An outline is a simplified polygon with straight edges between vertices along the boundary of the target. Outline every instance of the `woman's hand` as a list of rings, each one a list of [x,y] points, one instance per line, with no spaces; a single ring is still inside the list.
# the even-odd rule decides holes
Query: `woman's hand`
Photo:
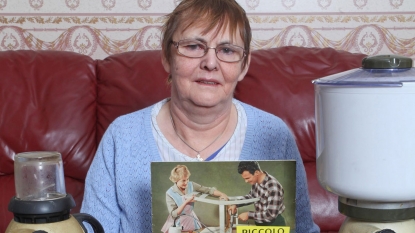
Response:
[[[228,201],[229,199],[227,195],[223,193],[219,196],[219,200],[223,200]]]
[[[185,203],[188,204],[188,203],[195,202],[194,198],[196,197],[193,195],[190,196],[186,197],[185,199]]]
[[[219,200],[224,200],[228,201],[229,200],[228,196],[224,193],[220,192],[219,190],[215,190],[213,193],[213,195],[219,197]]]

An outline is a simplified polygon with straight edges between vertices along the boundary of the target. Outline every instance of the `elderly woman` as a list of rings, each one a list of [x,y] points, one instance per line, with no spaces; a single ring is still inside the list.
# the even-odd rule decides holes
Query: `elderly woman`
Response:
[[[144,109],[119,117],[110,125],[101,141],[86,179],[83,205],[81,211],[93,215],[102,223],[106,233],[121,232],[152,232],[150,165],[151,161],[211,161],[262,160],[296,160],[296,232],[300,233],[319,232],[319,228],[314,224],[311,214],[304,166],[294,139],[288,128],[280,118],[234,99],[233,93],[238,82],[242,80],[247,72],[250,61],[251,30],[245,11],[233,0],[183,0],[168,17],[164,27],[162,43],[162,63],[169,76],[171,88],[171,97]]]
[[[172,169],[171,174],[169,179],[175,184],[166,191],[166,201],[169,215],[162,229],[162,232],[168,232],[169,228],[174,225],[181,225],[185,231],[192,231],[200,229],[201,225],[196,215],[193,210],[194,204],[194,196],[190,195],[194,192],[198,192],[208,194],[219,197],[219,199],[228,200],[227,195],[212,187],[205,187],[197,183],[188,180],[191,174],[186,165],[178,165]]]

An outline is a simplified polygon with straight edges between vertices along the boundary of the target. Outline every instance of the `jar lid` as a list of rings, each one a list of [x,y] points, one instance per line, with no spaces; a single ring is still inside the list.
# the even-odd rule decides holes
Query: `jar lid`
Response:
[[[375,56],[370,56],[362,59],[362,68],[355,69],[313,80],[313,83],[317,85],[330,85],[353,86],[373,86],[377,87],[382,86],[400,87],[403,86],[403,82],[415,82],[415,69],[411,67],[413,66],[412,58],[395,55],[379,55]]]
[[[365,69],[405,69],[412,68],[412,59],[407,57],[396,55],[379,55],[377,56],[371,56],[363,58],[362,63],[362,68]]]

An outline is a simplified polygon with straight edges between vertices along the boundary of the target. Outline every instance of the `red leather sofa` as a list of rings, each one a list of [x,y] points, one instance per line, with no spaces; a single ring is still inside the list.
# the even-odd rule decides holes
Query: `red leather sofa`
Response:
[[[4,232],[13,216],[8,210],[8,203],[15,194],[13,156],[17,153],[28,151],[59,151],[63,156],[66,189],[75,199],[77,206],[72,209],[73,213],[79,212],[83,195],[84,180],[98,144],[106,128],[117,116],[143,108],[169,95],[169,88],[166,82],[167,76],[160,62],[161,51],[127,52],[110,56],[102,60],[95,60],[87,56],[71,52],[53,51],[20,51],[0,51],[0,232]],[[316,177],[316,152],[313,79],[318,78],[360,66],[364,54],[357,54],[326,48],[281,47],[264,50],[253,51],[249,72],[243,81],[238,84],[235,93],[236,98],[279,116],[288,124],[295,136],[304,162],[307,173],[313,217],[323,232],[337,232],[344,218],[337,210],[337,197],[321,188]]]

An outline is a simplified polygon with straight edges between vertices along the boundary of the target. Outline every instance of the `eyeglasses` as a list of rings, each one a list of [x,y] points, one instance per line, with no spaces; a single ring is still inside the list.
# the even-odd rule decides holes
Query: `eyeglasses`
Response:
[[[237,62],[243,59],[246,55],[245,50],[241,47],[235,45],[229,44],[222,44],[217,46],[216,48],[212,47],[208,47],[205,43],[195,40],[184,39],[186,40],[181,40],[177,42],[173,41],[172,40],[172,44],[177,48],[178,53],[186,57],[193,58],[198,58],[202,57],[207,54],[209,49],[214,49],[215,51],[216,57],[220,60],[224,62]]]

